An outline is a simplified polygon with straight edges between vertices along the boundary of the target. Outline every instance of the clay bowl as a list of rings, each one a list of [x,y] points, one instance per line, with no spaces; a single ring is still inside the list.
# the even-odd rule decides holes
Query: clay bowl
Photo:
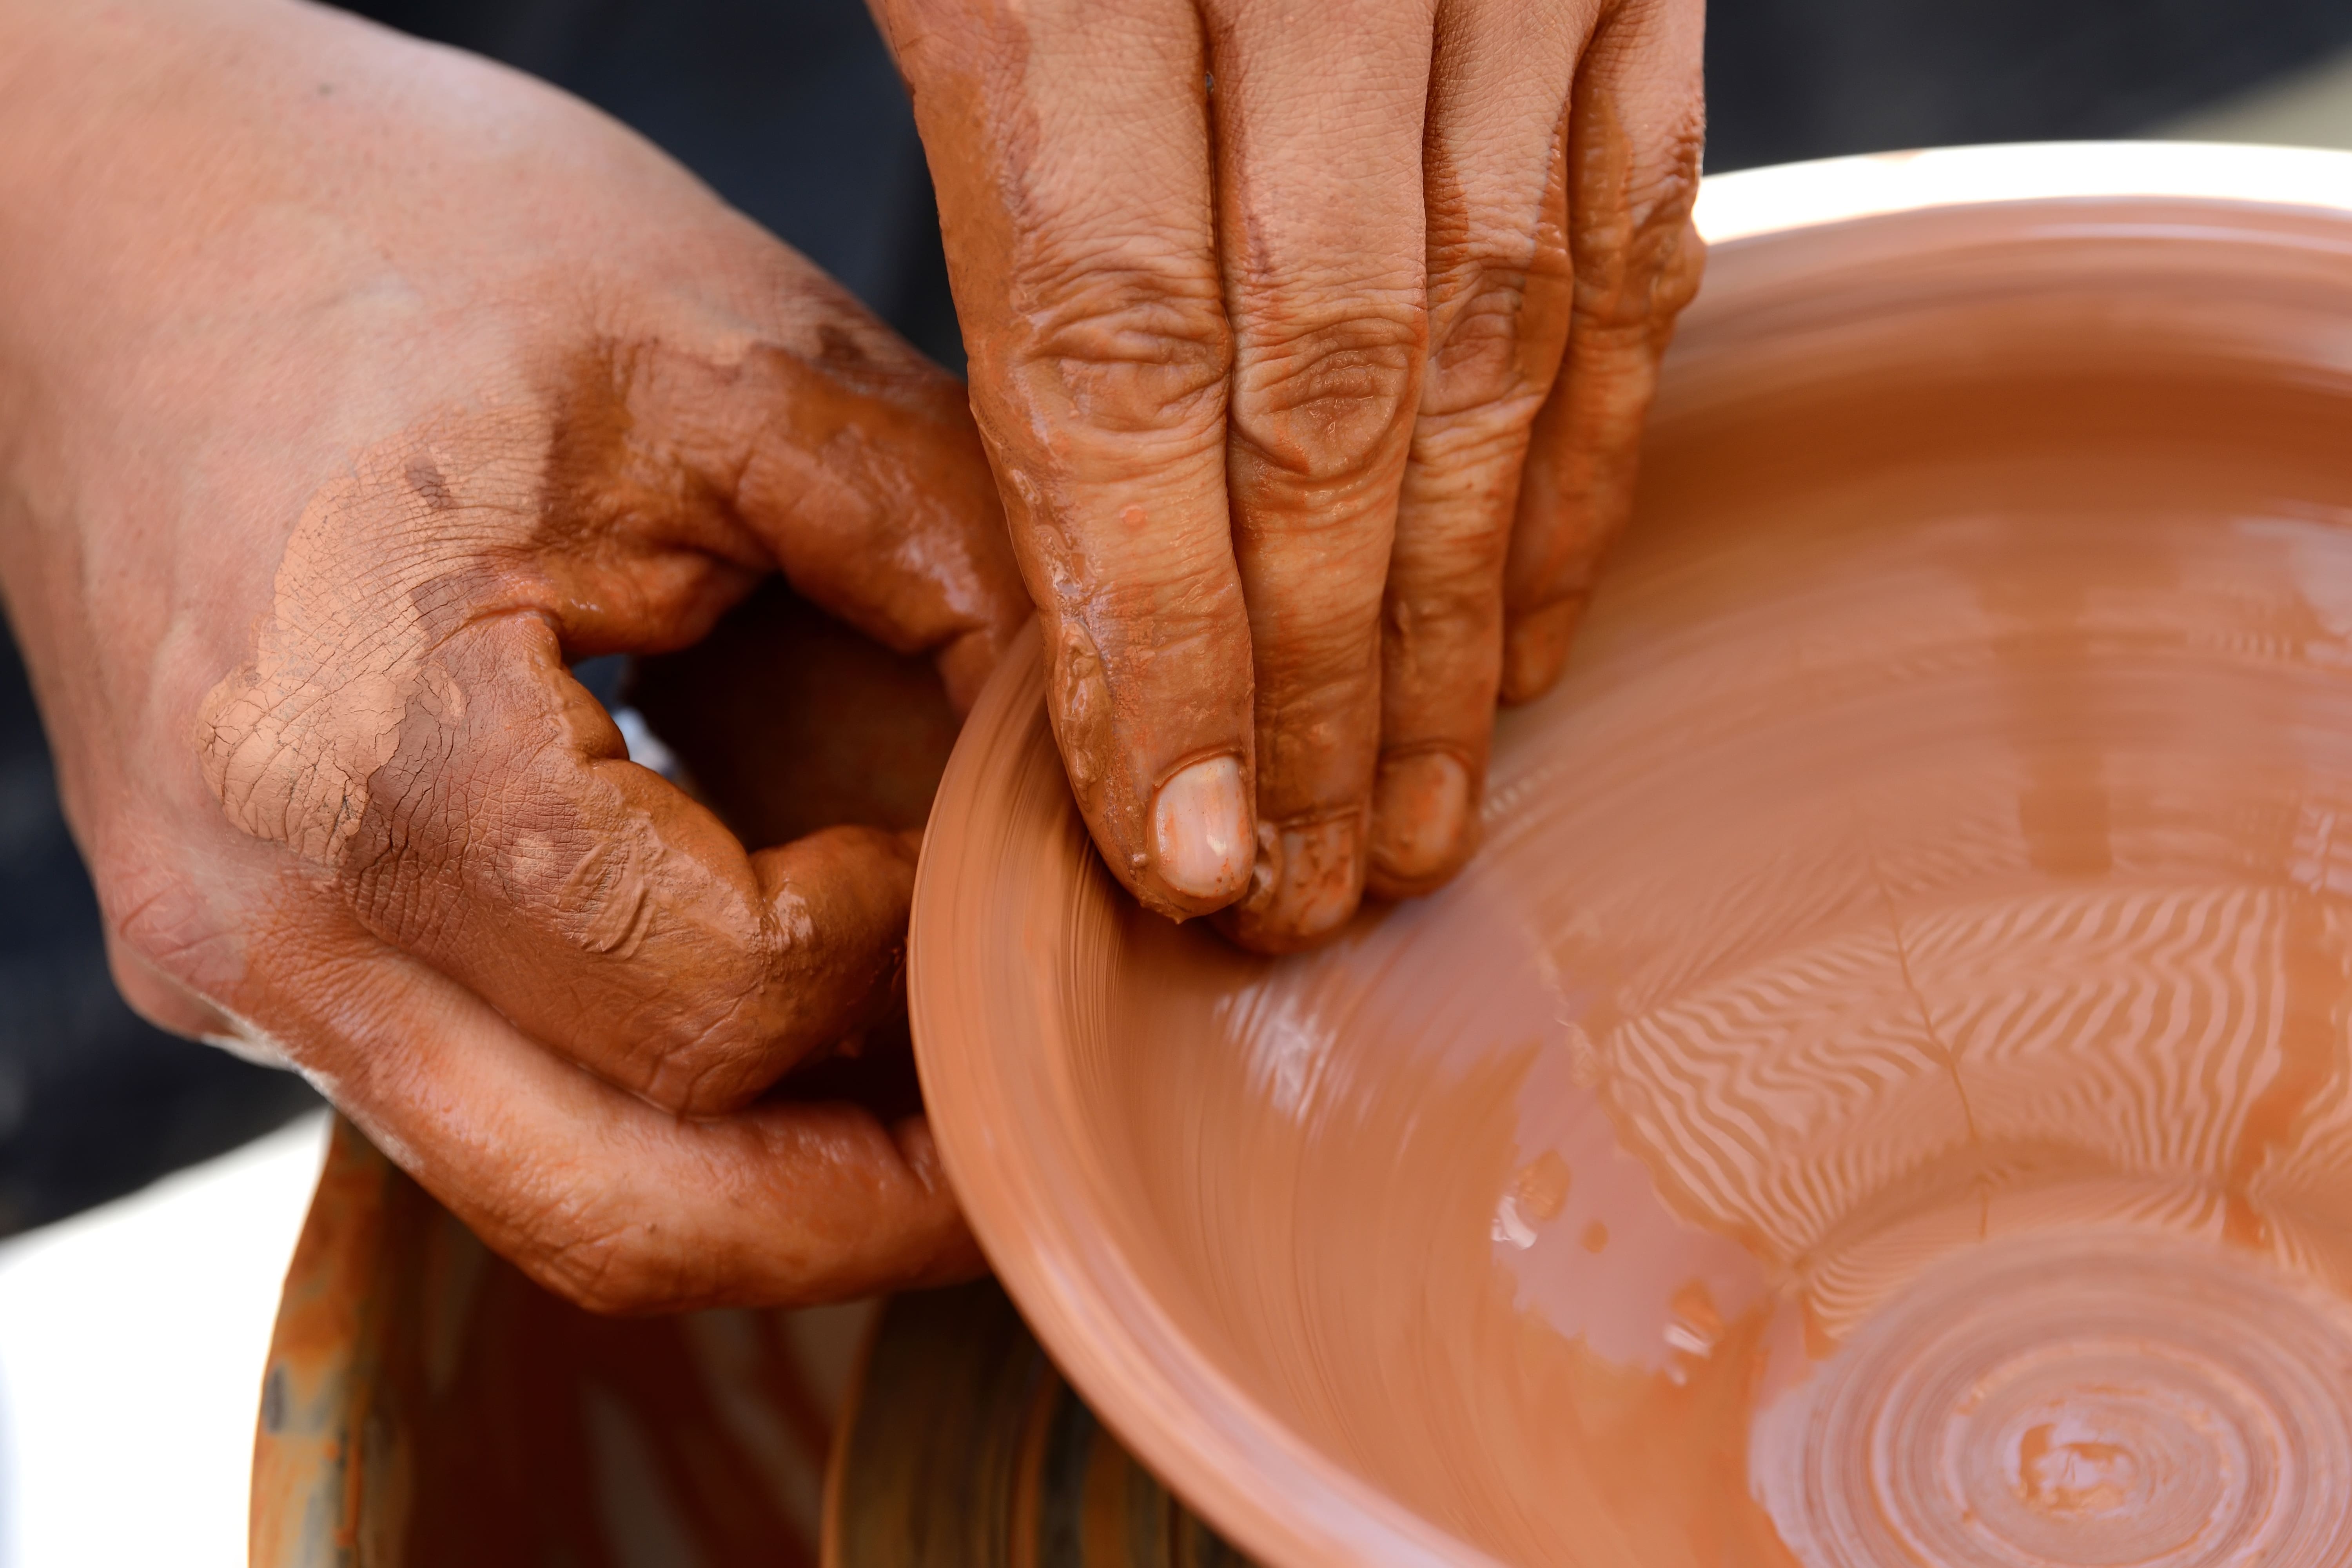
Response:
[[[990,1257],[1047,1348],[1109,1426],[1237,1545],[1270,1564],[2344,1563],[2352,1551],[2352,157],[2150,145],[1973,150],[1769,171],[1714,181],[1702,203],[1714,258],[1663,379],[1636,521],[1612,557],[1564,682],[1500,724],[1479,858],[1437,897],[1366,914],[1327,951],[1271,963],[1137,911],[1092,858],[1049,741],[1034,651],[998,677],[956,748],[916,897],[910,984],[920,1071],[950,1170]]]

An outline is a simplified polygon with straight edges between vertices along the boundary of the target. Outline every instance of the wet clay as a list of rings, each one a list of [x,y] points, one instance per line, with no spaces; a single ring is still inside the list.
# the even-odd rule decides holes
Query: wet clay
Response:
[[[984,698],[949,770],[917,891],[911,978],[918,1047],[942,1148],[977,1232],[1046,1345],[1106,1420],[1236,1543],[1268,1563],[1568,1563],[1585,1568],[2336,1564],[2352,1556],[2352,226],[2338,216],[2155,200],[2022,204],[1885,216],[1723,245],[1664,378],[1633,524],[1601,579],[1563,685],[1498,729],[1480,854],[1427,900],[1365,914],[1328,951],[1267,962],[1138,910],[1094,859],[1055,763],[1034,652]]]

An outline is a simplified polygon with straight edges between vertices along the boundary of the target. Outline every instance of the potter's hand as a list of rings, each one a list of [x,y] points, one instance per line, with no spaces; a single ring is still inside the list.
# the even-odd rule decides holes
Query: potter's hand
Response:
[[[1148,905],[1182,916],[1235,904],[1225,923],[1247,945],[1279,951],[1333,931],[1364,891],[1401,897],[1444,882],[1472,851],[1495,700],[1531,697],[1557,678],[1598,550],[1627,510],[1638,426],[1673,317],[1695,289],[1701,250],[1687,225],[1700,137],[1699,0],[874,0],[913,93],[940,195],[974,390],[1031,593],[1045,613],[1053,724],[1094,837],[1112,868]]]
[[[604,1309],[810,1299],[970,1270],[977,1262],[921,1122],[759,1097],[787,1068],[891,1008],[912,875],[909,847],[883,831],[835,829],[751,855],[703,808],[637,764],[566,660],[691,644],[765,573],[894,648],[927,651],[964,701],[1027,612],[961,389],[642,142],[550,89],[322,10],[255,0],[73,6],[0,0],[0,573],[56,739],[68,806],[101,889],[120,983],[142,1013],[173,1029],[284,1052],[491,1244],[558,1289]]]

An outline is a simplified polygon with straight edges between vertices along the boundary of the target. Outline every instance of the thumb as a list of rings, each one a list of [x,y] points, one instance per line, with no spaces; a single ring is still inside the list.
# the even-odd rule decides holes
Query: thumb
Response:
[[[656,508],[693,510],[695,497],[707,497],[781,569],[799,595],[887,647],[934,658],[959,711],[964,711],[1031,610],[1011,550],[994,479],[961,381],[927,360],[829,283],[796,290],[781,318],[752,336],[705,327],[705,342],[680,351],[667,333],[614,380],[630,437],[624,462],[643,469],[644,500]]]

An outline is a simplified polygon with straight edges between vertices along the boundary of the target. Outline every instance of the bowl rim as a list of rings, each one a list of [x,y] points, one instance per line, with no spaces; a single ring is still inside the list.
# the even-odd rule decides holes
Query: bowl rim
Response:
[[[1056,1365],[1130,1450],[1234,1545],[1271,1568],[1370,1562],[1412,1568],[1505,1568],[1494,1558],[1408,1509],[1323,1455],[1215,1366],[1154,1301],[1117,1247],[1093,1238],[1085,1180],[1063,1154],[990,1133],[1013,1124],[1011,1073],[995,1053],[950,1045],[962,1031],[934,1026],[951,1005],[950,978],[957,941],[927,929],[952,910],[957,879],[991,871],[964,836],[929,835],[920,859],[909,940],[908,992],[919,1073],[941,1156],[974,1232],[1000,1279]],[[1697,199],[1696,223],[1711,246],[1924,209],[2063,200],[2138,197],[2352,213],[2352,152],[2213,143],[2141,142],[2010,143],[1831,158],[1706,177]],[[1034,629],[1024,634],[976,704],[941,783],[936,810],[962,807],[997,750],[1016,752],[1044,704],[1043,667]]]
[[[2298,207],[2352,212],[2352,151],[2189,141],[2018,142],[1863,154],[1775,165],[1705,177],[1695,207],[1696,225],[1709,245],[1931,207],[2000,205],[2041,200],[2147,197],[2221,202],[2239,206]]]

